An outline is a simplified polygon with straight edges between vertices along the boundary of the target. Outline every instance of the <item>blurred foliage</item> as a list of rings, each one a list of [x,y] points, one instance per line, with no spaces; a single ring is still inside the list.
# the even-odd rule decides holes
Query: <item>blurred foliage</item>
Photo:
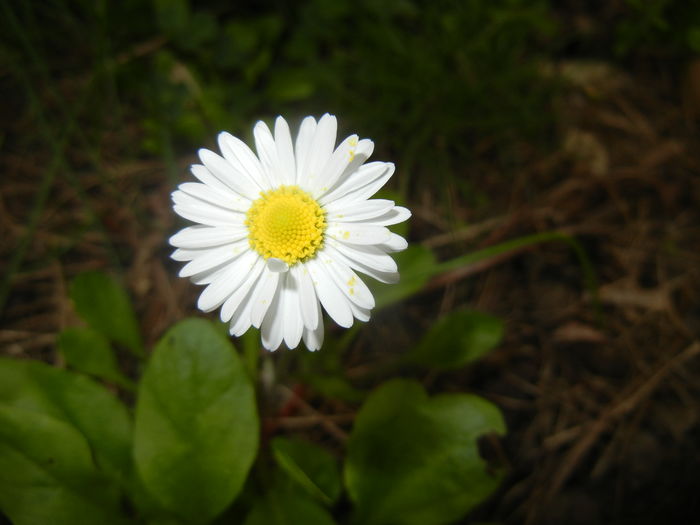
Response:
[[[325,525],[336,523],[399,524],[446,523],[461,517],[495,490],[502,476],[491,473],[478,452],[478,439],[485,434],[506,432],[499,408],[477,396],[460,393],[429,397],[419,382],[407,379],[387,381],[358,401],[359,413],[344,453],[339,458],[320,445],[295,437],[279,436],[259,442],[261,417],[256,397],[264,382],[264,371],[257,370],[252,379],[241,356],[218,326],[202,319],[186,319],[167,331],[144,362],[144,372],[138,383],[135,403],[126,404],[105,387],[83,374],[95,375],[120,386],[123,376],[111,345],[114,327],[100,316],[130,309],[126,292],[109,276],[91,272],[79,275],[70,286],[76,307],[108,290],[92,310],[77,309],[90,328],[69,328],[62,333],[59,345],[75,372],[30,360],[0,358],[0,509],[15,525],[100,523],[195,524],[234,522],[250,524],[301,523]],[[494,319],[471,316],[465,333],[475,334],[482,319],[485,332],[493,332]],[[480,355],[492,348],[498,339],[494,336],[470,337]],[[442,344],[429,332],[421,345]],[[318,353],[332,357],[339,344]],[[353,511],[348,510],[344,492],[353,503]]]
[[[538,74],[537,62],[544,57],[557,30],[546,0],[438,0],[434,2],[407,0],[338,2],[334,0],[305,0],[298,2],[241,2],[172,0],[54,3],[43,9],[27,3],[15,11],[7,11],[5,36],[15,65],[32,64],[27,70],[38,84],[53,78],[48,67],[59,66],[60,76],[90,70],[93,76],[85,117],[99,127],[109,120],[113,126],[127,113],[141,121],[143,151],[161,154],[172,164],[175,151],[188,150],[211,140],[222,128],[239,134],[248,132],[252,120],[284,113],[294,125],[296,116],[334,112],[342,116],[342,124],[374,138],[390,151],[401,154],[403,173],[421,172],[412,167],[430,168],[431,177],[450,177],[449,153],[469,157],[477,140],[500,141],[540,129],[550,121],[549,100],[553,86]],[[409,177],[403,177],[403,190],[409,186]],[[109,107],[111,111],[92,111],[96,107]]]
[[[154,119],[167,114],[176,133],[201,140],[207,125],[214,130],[239,126],[259,114],[287,111],[318,113],[322,108],[340,112],[354,125],[397,150],[412,150],[430,156],[430,149],[456,149],[465,154],[472,146],[466,138],[487,134],[503,135],[524,127],[540,124],[546,103],[546,87],[537,77],[534,65],[536,44],[553,35],[555,28],[545,1],[530,2],[521,0],[460,2],[445,0],[427,3],[408,0],[343,2],[328,0],[308,0],[281,7],[272,5],[223,10],[215,4],[195,9],[186,0],[153,2],[156,25],[169,41],[155,56],[154,81],[160,113],[154,108]]]
[[[469,160],[480,143],[505,159],[514,154],[515,138],[545,136],[553,119],[550,102],[556,91],[555,81],[541,74],[541,66],[572,39],[586,38],[579,33],[562,34],[561,19],[556,17],[557,4],[546,0],[435,0],[359,0],[352,2],[329,0],[242,2],[176,0],[75,2],[21,3],[17,6],[3,5],[0,29],[3,57],[11,72],[50,94],[39,111],[48,111],[58,130],[64,127],[72,108],[69,90],[80,84],[83,108],[80,117],[86,142],[97,141],[107,125],[111,130],[138,121],[140,148],[132,154],[161,154],[167,162],[172,178],[181,176],[174,167],[175,154],[212,142],[216,132],[225,129],[239,135],[248,133],[253,120],[285,114],[293,125],[302,115],[332,112],[342,115],[342,125],[373,138],[400,161],[402,192],[419,182],[452,183],[458,196],[477,204],[481,197],[472,183],[454,175],[463,171],[453,159]],[[700,52],[700,2],[676,0],[628,0],[614,8],[610,28],[606,20],[596,21],[595,36],[619,56]]]
[[[129,153],[135,156],[163,155],[173,175],[175,154],[212,141],[218,130],[247,134],[252,120],[284,114],[290,118],[330,111],[344,116],[341,123],[377,140],[401,163],[403,191],[411,187],[410,173],[432,188],[452,181],[463,197],[473,191],[468,181],[452,179],[455,159],[468,160],[479,142],[511,147],[520,135],[534,136],[551,122],[550,100],[556,86],[538,72],[561,36],[549,0],[396,0],[204,1],[174,0],[56,1],[0,5],[0,54],[19,102],[7,106],[24,127],[54,131],[17,139],[29,143],[47,138],[60,161],[66,141],[92,159],[99,157],[103,132],[116,129],[140,139]],[[122,522],[123,500],[130,501],[128,522],[206,523],[234,504],[237,523],[332,523],[339,505],[359,523],[442,523],[458,519],[490,494],[499,482],[478,455],[477,440],[483,433],[506,431],[499,411],[485,400],[466,394],[428,395],[419,383],[408,380],[387,382],[371,393],[352,383],[343,372],[342,351],[357,333],[352,329],[339,339],[329,334],[323,352],[300,354],[300,378],[323,396],[355,404],[360,412],[343,458],[315,444],[279,437],[258,450],[260,419],[255,402],[260,380],[258,335],[245,336],[242,355],[209,322],[188,320],[176,326],[159,342],[148,362],[133,308],[117,280],[91,272],[76,278],[69,291],[86,328],[69,328],[59,336],[59,347],[70,371],[38,363],[0,359],[0,506],[15,523],[94,523]],[[700,6],[678,0],[627,0],[625,14],[612,29],[613,52],[625,57],[653,50],[676,53],[700,52]],[[498,345],[503,331],[500,320],[473,312],[453,312],[417,340],[411,354],[388,365],[394,373],[407,364],[443,371],[468,365]],[[430,249],[415,245],[396,257],[403,273],[401,285],[375,288],[378,308],[415,296],[435,275],[517,247],[507,243],[439,264]],[[128,400],[135,387],[121,369],[124,346],[145,369],[133,408],[112,393],[117,389]],[[544,234],[520,240],[519,245],[566,239]]]
[[[700,3],[696,0],[687,1],[681,0],[626,0],[627,11],[626,16],[618,23],[615,46],[615,50],[618,55],[626,56],[638,53],[652,53],[658,55],[674,56],[700,52]]]

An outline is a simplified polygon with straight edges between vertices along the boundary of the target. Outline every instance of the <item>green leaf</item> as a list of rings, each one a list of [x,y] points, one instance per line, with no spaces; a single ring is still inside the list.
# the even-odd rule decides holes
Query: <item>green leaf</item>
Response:
[[[456,311],[447,315],[432,326],[428,332],[408,356],[409,360],[424,365],[447,369],[458,368],[478,359],[499,344],[503,335],[503,324],[501,320],[493,316],[475,311]]]
[[[120,482],[125,482],[129,475],[131,460],[131,423],[129,415],[123,404],[101,385],[84,376],[34,361],[22,361],[0,357],[0,403],[53,417],[74,427],[85,437],[93,452],[98,466]]]
[[[80,316],[94,329],[113,341],[124,345],[138,355],[143,355],[143,348],[137,321],[128,296],[126,292],[115,279],[100,272],[87,272],[78,275],[73,281],[70,288],[70,295]]]
[[[202,523],[212,519],[229,505],[240,491],[257,452],[259,425],[253,390],[250,380],[231,344],[211,323],[200,319],[191,319],[181,322],[169,331],[157,345],[140,385],[137,405],[134,442],[136,465],[146,487],[164,507],[191,522]]]
[[[245,520],[244,525],[334,525],[335,523],[329,513],[314,501],[294,492],[282,490],[272,490],[257,502]]]
[[[476,396],[465,394],[440,395],[430,399],[421,385],[415,381],[393,380],[383,385],[371,394],[359,413],[349,440],[344,475],[349,494],[356,507],[355,523],[369,524],[416,525],[448,523],[461,517],[490,494],[499,482],[498,477],[489,474],[477,448],[477,437],[490,432],[504,433],[505,427],[500,411],[489,402]]]
[[[400,279],[398,283],[389,285],[380,283],[373,285],[376,307],[381,308],[400,301],[409,297],[419,291],[436,272],[436,258],[431,250],[420,245],[411,245],[404,251],[393,255],[398,265],[400,273]]]
[[[90,448],[84,437],[70,425],[43,414],[0,404],[0,507],[15,525],[69,525],[122,524],[127,522],[119,517],[118,502],[118,492],[108,485],[96,470],[93,462]]]
[[[312,443],[298,439],[288,438],[279,436],[273,439],[271,443],[271,448],[275,459],[280,468],[293,480],[315,498],[326,505],[332,505],[340,495],[341,487],[340,476],[335,458],[326,450]]]
[[[133,389],[133,383],[121,373],[112,349],[107,339],[99,333],[89,328],[76,328],[65,329],[59,336],[57,344],[67,363],[71,368],[83,373],[96,376],[129,389]]]

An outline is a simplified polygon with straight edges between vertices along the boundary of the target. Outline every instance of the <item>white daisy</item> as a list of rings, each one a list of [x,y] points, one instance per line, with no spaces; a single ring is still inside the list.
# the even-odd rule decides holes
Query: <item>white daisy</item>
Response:
[[[372,153],[374,142],[351,135],[334,150],[337,127],[336,117],[326,114],[318,122],[312,117],[304,118],[294,145],[286,120],[281,117],[276,118],[274,136],[263,121],[254,126],[254,134],[257,157],[242,141],[226,132],[219,133],[218,144],[223,157],[206,149],[199,150],[200,163],[190,169],[199,182],[183,182],[172,195],[175,210],[180,216],[198,224],[185,228],[169,239],[175,248],[172,259],[188,262],[178,274],[206,287],[198,299],[198,307],[205,313],[220,308],[221,321],[230,323],[230,334],[240,336],[252,326],[261,329],[263,345],[269,350],[277,349],[283,340],[288,348],[295,348],[302,338],[308,350],[318,350],[323,342],[322,307],[338,325],[350,328],[354,318],[366,322],[375,303],[372,294],[354,270],[386,283],[398,282],[397,265],[387,253],[403,250],[407,245],[405,239],[386,228],[410,218],[410,211],[389,200],[370,199],[388,180],[394,172],[394,164],[385,162],[364,163]]]

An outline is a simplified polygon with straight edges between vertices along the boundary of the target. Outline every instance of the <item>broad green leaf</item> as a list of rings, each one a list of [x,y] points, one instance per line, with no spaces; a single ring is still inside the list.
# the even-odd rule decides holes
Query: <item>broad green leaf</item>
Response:
[[[374,292],[376,307],[381,308],[403,300],[418,292],[436,272],[436,261],[435,256],[431,250],[419,245],[412,245],[402,252],[392,255],[397,262],[400,273],[400,279],[398,283],[389,285],[375,282],[372,286]]]
[[[476,396],[465,394],[446,394],[429,398],[421,385],[415,381],[393,380],[383,385],[370,395],[358,415],[349,440],[344,474],[346,487],[355,506],[355,523],[367,525],[438,525],[456,520],[486,498],[497,486],[499,478],[489,474],[477,448],[477,437],[490,432],[504,433],[505,427],[500,411],[489,402]]]
[[[326,505],[332,505],[340,495],[341,487],[341,481],[336,460],[328,451],[312,443],[298,439],[282,437],[275,437],[270,444],[275,459],[280,468],[293,480],[311,495]]]
[[[313,500],[291,491],[273,489],[257,502],[245,520],[244,525],[334,525],[335,523],[329,513]]]
[[[124,345],[138,355],[144,353],[137,320],[126,292],[115,279],[100,272],[87,272],[78,275],[73,281],[70,288],[70,295],[80,316],[94,329],[113,341]]]
[[[82,328],[76,327],[64,330],[59,336],[57,345],[64,357],[67,364],[72,368],[80,372],[102,378],[108,381],[130,389],[133,388],[133,383],[126,377],[120,371],[112,348],[106,338],[101,334],[89,328]]]
[[[475,311],[455,311],[435,323],[414,349],[408,355],[409,360],[425,365],[441,368],[458,368],[478,359],[499,344],[503,335],[503,324],[501,320],[493,316]]]
[[[44,414],[0,404],[0,507],[15,525],[66,525],[123,524],[127,521],[119,517],[119,504],[118,491],[108,485],[96,470],[89,445],[81,433],[68,424]]]
[[[128,478],[131,464],[131,421],[127,410],[119,400],[101,385],[82,375],[56,368],[40,362],[0,358],[0,403],[53,417],[73,426],[84,436],[93,452],[98,466],[108,474],[122,482]]]
[[[229,505],[240,491],[257,452],[259,424],[251,381],[230,342],[209,322],[199,319],[190,319],[179,323],[164,336],[156,347],[139,387],[134,440],[136,465],[146,487],[164,507],[192,523],[204,523],[212,519]]]

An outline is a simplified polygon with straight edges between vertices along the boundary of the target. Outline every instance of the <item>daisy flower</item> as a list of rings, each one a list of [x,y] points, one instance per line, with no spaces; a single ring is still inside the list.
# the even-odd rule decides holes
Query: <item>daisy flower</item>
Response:
[[[200,164],[192,165],[191,172],[200,181],[182,183],[172,195],[175,213],[197,224],[185,228],[170,238],[174,260],[186,262],[179,275],[205,287],[198,300],[198,307],[206,313],[220,308],[221,321],[230,323],[230,334],[240,336],[252,326],[261,329],[262,343],[269,350],[276,350],[284,342],[289,349],[295,348],[302,339],[309,350],[319,350],[324,339],[322,309],[340,326],[350,327],[355,319],[366,322],[375,303],[373,296],[356,271],[386,283],[398,282],[397,265],[388,254],[407,248],[406,240],[386,227],[409,219],[411,212],[390,200],[370,199],[394,174],[394,164],[386,162],[366,162],[373,150],[373,141],[352,134],[335,148],[337,125],[335,116],[325,114],[318,122],[311,116],[303,120],[294,144],[287,123],[281,116],[276,119],[273,133],[262,120],[253,127],[257,157],[244,142],[226,132],[219,133],[218,142],[221,155],[206,149],[199,150]]]

